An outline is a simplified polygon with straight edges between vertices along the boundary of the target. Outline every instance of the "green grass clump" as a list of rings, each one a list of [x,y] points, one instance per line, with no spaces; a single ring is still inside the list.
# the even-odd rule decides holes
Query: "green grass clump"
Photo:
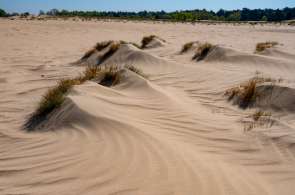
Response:
[[[255,49],[256,53],[257,53],[261,52],[269,48],[271,48],[279,44],[277,43],[279,42],[264,42],[262,43],[257,43],[256,47],[256,51]]]
[[[195,52],[195,54],[192,59],[195,60],[200,61],[204,59],[214,47],[215,46],[211,44],[206,42],[206,43],[201,44]]]

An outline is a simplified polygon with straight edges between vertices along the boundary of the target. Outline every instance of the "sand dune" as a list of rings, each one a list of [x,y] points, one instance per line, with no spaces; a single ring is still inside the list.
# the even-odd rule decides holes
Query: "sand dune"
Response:
[[[209,195],[214,194],[293,195],[295,188],[295,160],[294,73],[294,35],[288,31],[294,27],[282,26],[279,32],[274,26],[254,27],[245,25],[239,26],[232,26],[224,24],[209,26],[202,24],[154,24],[150,22],[110,22],[36,21],[0,20],[1,53],[0,86],[0,194],[104,194],[108,195],[199,194]],[[80,85],[75,85],[66,96],[66,100],[29,133],[23,126],[47,89],[63,78],[71,78],[80,74],[88,66],[120,66],[122,75],[119,84],[109,87],[98,84],[98,80],[88,81]],[[257,86],[257,92],[264,94],[253,108],[242,109],[230,102],[224,94],[228,89],[241,85],[255,76],[262,78],[271,78],[277,82],[263,82]],[[190,41],[211,42],[217,45],[202,61],[192,60],[193,50],[183,54],[179,54],[182,44]],[[251,117],[257,109],[269,111],[274,122],[271,126],[253,125],[252,131],[245,131],[245,125],[256,122]],[[139,42],[147,33],[156,34],[167,41],[158,45],[142,50],[127,42]],[[98,42],[108,40],[125,40],[111,55],[103,56],[110,50],[109,46],[100,51],[96,50],[81,59],[84,53]],[[260,54],[254,54],[255,44],[263,39],[277,41],[284,44]],[[127,69],[125,65],[132,65],[142,70],[146,78]],[[263,38],[260,31],[268,32]]]

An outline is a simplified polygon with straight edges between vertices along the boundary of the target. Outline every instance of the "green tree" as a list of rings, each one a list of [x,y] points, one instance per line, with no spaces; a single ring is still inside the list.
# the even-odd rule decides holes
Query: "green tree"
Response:
[[[268,18],[265,16],[264,15],[261,19],[261,21],[268,21]]]
[[[4,17],[8,15],[7,14],[3,9],[0,9],[0,17]]]

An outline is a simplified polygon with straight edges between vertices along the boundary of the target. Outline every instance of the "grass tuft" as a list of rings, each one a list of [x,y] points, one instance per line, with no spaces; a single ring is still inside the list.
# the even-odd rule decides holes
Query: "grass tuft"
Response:
[[[47,117],[47,115],[51,113],[54,110],[60,107],[64,101],[67,93],[71,90],[74,85],[79,85],[83,83],[88,80],[94,79],[101,70],[100,68],[94,67],[87,67],[83,74],[81,76],[71,79],[63,79],[59,81],[58,80],[57,86],[54,87],[48,90],[42,98],[38,105],[37,109],[36,110],[31,116],[25,125],[26,129],[30,129],[35,125]]]
[[[278,45],[278,42],[264,42],[262,43],[257,43],[256,48],[256,53],[262,52],[267,49],[270,48],[274,47],[274,46]]]
[[[110,57],[120,48],[121,44],[118,42],[114,42],[109,46],[109,50],[101,57],[100,62],[101,63],[102,63]]]
[[[200,45],[196,51],[195,54],[192,59],[195,60],[200,61],[204,59],[215,46],[211,44],[206,42],[206,43]]]
[[[95,49],[98,51],[100,51],[104,49],[109,46],[109,45],[113,43],[113,41],[102,41],[104,42],[100,42],[96,44]]]
[[[128,65],[124,67],[128,68],[127,69],[145,78],[147,78],[147,75],[146,75],[142,72],[143,71],[138,68],[132,65]]]
[[[143,49],[147,48],[148,44],[156,38],[162,41],[163,42],[167,42],[163,39],[162,39],[159,37],[155,35],[149,35],[151,36],[147,36],[143,37],[142,41],[141,42],[141,47],[139,48]]]
[[[277,81],[277,80],[271,78],[267,78],[256,76],[255,77],[251,79],[245,83],[239,86],[240,87],[235,87],[226,91],[225,94],[228,98],[229,101],[233,99],[234,98],[236,98],[238,105],[242,108],[246,108],[250,106],[255,102],[257,98],[261,96],[262,95],[257,92],[257,87],[258,85],[266,82],[270,82],[273,84],[276,82],[280,82],[280,80]]]
[[[274,120],[272,117],[272,116],[271,112],[261,111],[263,110],[258,110],[249,116],[247,117],[252,119],[252,121],[245,122],[244,130],[247,131],[249,131],[257,127],[261,127],[268,128],[272,127],[275,121]]]
[[[88,58],[96,52],[96,49],[94,48],[92,49],[91,49],[84,54],[81,59],[82,60],[84,60]]]
[[[184,44],[182,48],[180,53],[182,54],[187,52],[192,48],[195,43],[196,42],[189,42],[185,44]]]
[[[120,83],[122,76],[122,75],[119,68],[116,66],[111,66],[109,67],[105,67],[102,71],[103,75],[103,79],[101,80],[99,84],[103,85],[108,87],[113,86]]]

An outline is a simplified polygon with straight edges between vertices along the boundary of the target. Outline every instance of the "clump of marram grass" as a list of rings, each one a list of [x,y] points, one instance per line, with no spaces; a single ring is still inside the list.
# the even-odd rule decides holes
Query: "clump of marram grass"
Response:
[[[92,55],[97,51],[95,48],[93,48],[89,50],[82,56],[81,60],[84,60],[88,58]]]
[[[141,47],[142,49],[146,48],[149,43],[155,38],[158,36],[154,35],[151,35],[149,36],[143,37],[142,41],[141,42]]]
[[[228,98],[229,101],[234,99],[235,98],[237,104],[242,108],[246,108],[252,106],[258,98],[262,96],[262,94],[259,94],[257,90],[257,86],[260,84],[267,82],[271,82],[273,84],[278,81],[271,78],[267,78],[256,76],[245,83],[237,87],[235,87],[226,91],[225,94]]]
[[[275,121],[272,119],[272,115],[271,112],[268,112],[260,110],[256,110],[255,112],[247,117],[251,119],[251,121],[246,122],[244,128],[245,131],[249,131],[255,128],[256,127],[264,127],[269,128],[273,125]]]
[[[132,65],[128,65],[124,67],[128,68],[127,69],[145,78],[147,78],[147,75],[142,72],[143,71],[138,68]]]
[[[197,49],[195,52],[195,54],[192,59],[195,60],[200,61],[204,59],[215,46],[211,44],[206,42],[206,43],[201,44]]]
[[[255,52],[257,53],[262,52],[267,49],[270,48],[274,47],[274,46],[278,45],[278,42],[264,42],[262,43],[257,43]]]
[[[67,94],[74,85],[79,85],[83,83],[88,80],[94,79],[100,71],[101,69],[97,67],[87,67],[84,73],[81,75],[75,78],[71,79],[63,79],[58,82],[56,86],[48,90],[42,98],[38,105],[38,106],[35,112],[31,115],[29,119],[26,123],[25,126],[27,129],[31,129],[32,127],[40,122],[46,118],[48,114],[49,114],[54,110],[60,107],[63,103]]]
[[[180,52],[182,54],[188,52],[191,48],[192,50],[192,48],[196,42],[187,42],[189,43],[185,43],[182,48]]]
[[[81,60],[84,60],[88,58],[96,52],[102,51],[104,49],[108,47],[109,47],[109,49],[102,57],[102,61],[109,57],[110,56],[114,53],[116,52],[120,45],[120,42],[110,41],[104,41],[96,44],[95,47],[86,52],[82,57]]]
[[[118,42],[113,42],[109,47],[108,51],[105,53],[104,54],[101,58],[100,61],[100,63],[102,63],[110,57],[120,48],[121,44]]]
[[[99,42],[95,45],[95,49],[98,51],[100,51],[104,49],[110,45],[111,44],[115,42],[113,41],[102,41],[104,42]]]
[[[103,69],[101,71],[103,75],[103,77],[99,83],[100,84],[104,86],[110,87],[111,86],[115,86],[113,85],[119,84],[122,78],[122,74],[118,66],[109,66],[111,67],[106,67]]]
[[[158,39],[162,41],[163,42],[165,42],[165,40],[160,38],[161,37],[159,37],[155,35],[149,35],[151,36],[147,36],[143,37],[142,41],[141,42],[141,47],[139,48],[143,49],[147,48],[147,47],[153,40],[157,38]]]

